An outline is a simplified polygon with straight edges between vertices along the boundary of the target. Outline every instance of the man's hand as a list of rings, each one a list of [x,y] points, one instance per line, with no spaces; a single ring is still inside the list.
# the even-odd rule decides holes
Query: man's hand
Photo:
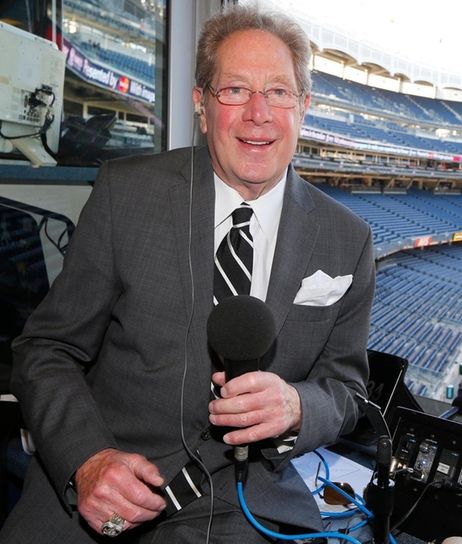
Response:
[[[255,442],[268,438],[275,438],[288,431],[298,431],[300,427],[301,413],[300,398],[295,388],[287,383],[274,373],[257,371],[244,374],[225,383],[225,372],[214,373],[212,377],[215,384],[221,386],[221,399],[213,400],[209,405],[210,414],[209,419],[212,424],[219,426],[230,426],[238,429],[224,435],[224,441],[229,444],[236,445]]]
[[[101,525],[108,520],[114,512],[126,520],[124,524],[124,529],[132,528],[157,517],[166,506],[165,500],[151,488],[161,486],[164,482],[156,466],[140,455],[127,453],[112,449],[106,449],[97,453],[80,466],[76,473],[75,479],[78,493],[78,508],[80,513],[94,530],[101,534]]]

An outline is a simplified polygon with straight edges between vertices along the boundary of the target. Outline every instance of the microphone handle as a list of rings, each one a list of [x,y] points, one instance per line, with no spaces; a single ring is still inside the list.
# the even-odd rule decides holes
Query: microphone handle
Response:
[[[242,360],[237,361],[224,358],[223,362],[225,370],[226,380],[227,381],[240,376],[248,372],[251,372],[259,370],[260,359]]]
[[[226,379],[227,381],[240,376],[245,373],[255,371],[259,369],[259,363],[260,359],[256,359],[240,361],[234,361],[224,358],[224,363]],[[242,445],[234,446],[234,454],[235,474],[236,482],[242,482],[244,485],[247,478],[248,468],[248,462],[249,446],[246,444]]]

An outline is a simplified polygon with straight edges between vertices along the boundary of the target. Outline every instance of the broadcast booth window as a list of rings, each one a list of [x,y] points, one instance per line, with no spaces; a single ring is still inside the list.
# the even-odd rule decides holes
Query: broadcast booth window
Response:
[[[147,2],[132,0],[121,3],[111,0],[96,2],[89,0],[63,0],[59,2],[28,2],[17,0],[0,7],[2,55],[6,62],[2,64],[2,95],[7,94],[0,103],[0,119],[2,131],[0,149],[2,159],[10,154],[13,159],[27,158],[34,165],[51,165],[94,166],[109,158],[140,151],[158,152],[165,148],[165,77],[167,1]],[[12,121],[5,112],[14,101],[21,102],[25,98],[24,118],[14,120],[24,126],[32,124],[35,130],[12,130],[7,124]],[[18,135],[24,136],[38,131],[40,139],[50,139],[48,152],[45,144],[12,139]],[[44,147],[50,158],[32,156],[24,148],[32,145]],[[58,81],[49,81],[52,74],[58,78],[63,68],[49,66],[51,57],[65,66],[64,84]],[[27,50],[35,47],[35,55]],[[53,92],[46,91],[51,85]],[[55,52],[50,48],[55,43]]]
[[[167,101],[166,89],[167,25],[168,0],[100,0],[10,0],[0,3],[0,210],[0,299],[2,309],[0,323],[0,394],[7,394],[11,362],[10,343],[21,331],[26,319],[44,296],[61,269],[66,249],[82,208],[90,193],[99,166],[108,159],[140,153],[156,153],[166,149]]]

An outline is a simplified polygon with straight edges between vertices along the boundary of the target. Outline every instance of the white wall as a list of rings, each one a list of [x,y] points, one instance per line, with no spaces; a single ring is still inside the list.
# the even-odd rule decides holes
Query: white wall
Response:
[[[193,124],[193,111],[191,95],[194,84],[195,50],[202,23],[211,15],[219,10],[221,5],[220,0],[170,0],[169,31],[168,89],[168,109],[167,148],[172,149],[191,145]]]

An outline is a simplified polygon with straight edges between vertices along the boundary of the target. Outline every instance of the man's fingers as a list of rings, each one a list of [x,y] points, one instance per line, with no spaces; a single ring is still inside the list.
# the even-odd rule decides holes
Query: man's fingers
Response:
[[[229,398],[248,393],[261,391],[267,388],[276,378],[280,380],[279,376],[271,373],[258,371],[248,372],[226,382],[221,389],[221,396],[224,398]]]
[[[137,478],[152,486],[157,487],[161,487],[164,483],[164,478],[160,474],[156,466],[141,456],[137,456],[131,460],[131,467],[134,473]]]
[[[253,411],[241,413],[226,414],[218,415],[211,415],[209,418],[210,422],[215,425],[222,426],[240,428],[244,428],[252,426],[261,423],[264,419],[264,414],[259,410],[257,411]]]
[[[122,482],[118,489],[119,494],[130,504],[134,507],[130,519],[138,520],[136,509],[138,508],[144,510],[154,513],[164,509],[166,505],[165,501],[154,488],[153,489],[143,482],[134,477],[129,481],[128,479]]]
[[[79,501],[79,511],[93,529],[100,533],[104,522],[108,521],[114,512],[125,520],[124,529],[128,529],[157,517],[166,506],[165,499],[155,490],[165,482],[155,465],[142,456],[109,449],[98,453],[82,465],[76,473],[77,490]]]
[[[221,371],[222,372],[216,372],[212,374],[212,380],[215,384],[219,386],[223,386],[225,384],[226,380],[225,372]]]
[[[114,494],[111,499],[111,501],[107,501],[105,510],[102,516],[104,522],[105,521],[110,518],[111,514],[115,511],[125,520],[129,526],[134,526],[157,517],[164,508],[165,502],[162,497],[153,493],[148,491],[149,494],[152,498],[152,500],[146,500],[142,499],[148,506],[142,506],[138,503],[133,501],[133,493],[131,497],[127,497],[122,494]]]
[[[126,520],[125,528],[130,528],[143,522],[153,519],[159,515],[166,506],[165,500],[158,494],[153,492],[143,483],[134,478],[128,486],[122,485],[116,488],[112,486],[102,484],[95,487],[94,493],[79,504],[79,511],[96,531],[101,529],[101,524],[109,519],[111,515],[115,512]]]
[[[273,435],[273,425],[266,423],[261,423],[263,424],[252,426],[253,427],[233,431],[224,435],[223,439],[226,444],[233,445],[238,445],[257,442],[266,438]]]
[[[268,438],[274,438],[288,431],[296,431],[300,428],[301,414],[300,398],[296,389],[276,375],[269,372],[249,372],[226,383],[221,389],[222,398],[214,400],[209,404],[209,419],[212,424],[223,427],[244,428],[240,431],[236,430],[225,435],[225,441],[233,445],[241,443],[253,442]]]

